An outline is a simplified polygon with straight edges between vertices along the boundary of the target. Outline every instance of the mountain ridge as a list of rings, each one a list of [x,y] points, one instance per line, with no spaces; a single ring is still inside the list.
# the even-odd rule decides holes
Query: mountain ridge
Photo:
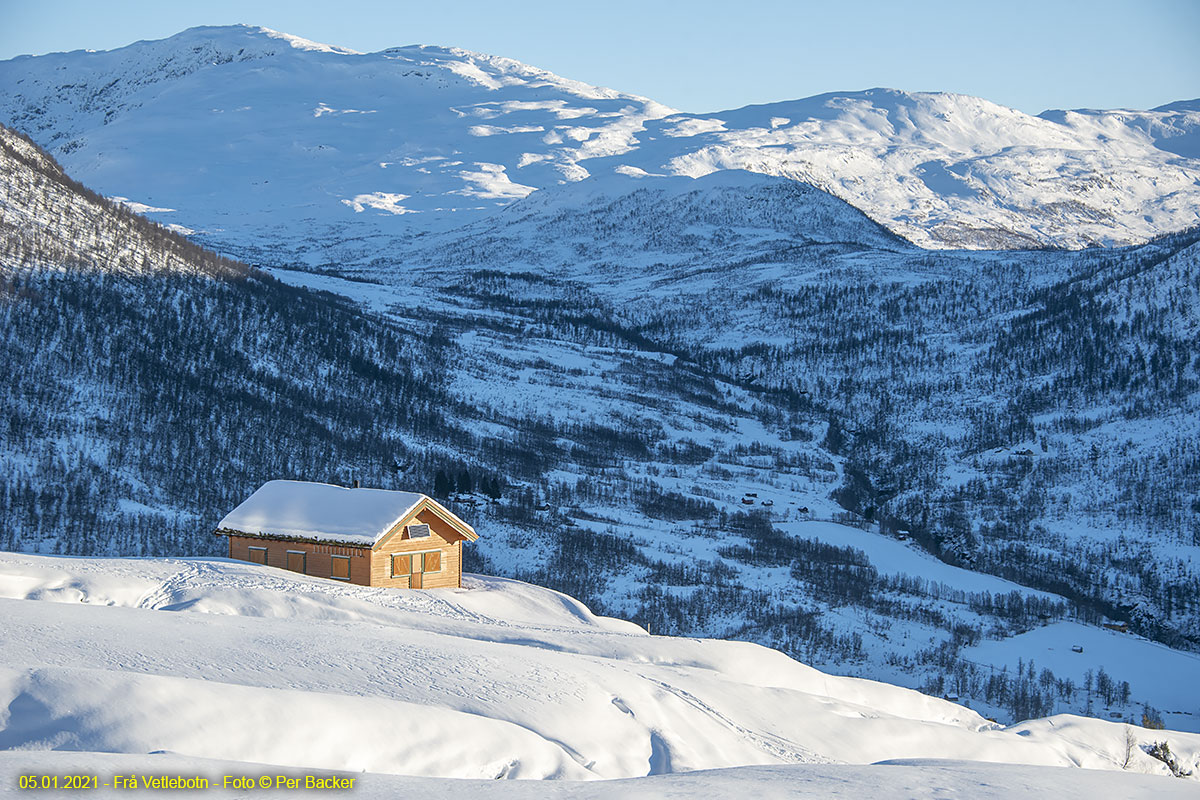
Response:
[[[343,241],[377,235],[392,238],[464,224],[538,189],[617,171],[696,176],[732,167],[807,182],[840,198],[921,247],[1005,248],[1131,244],[1200,223],[1200,167],[1194,142],[1200,114],[1181,105],[1149,112],[1053,112],[1032,116],[971,96],[880,89],[836,93],[703,114],[684,113],[638,96],[584,84],[510,59],[450,47],[412,46],[359,54],[247,25],[189,29],[173,37],[98,53],[76,51],[0,62],[1,121],[27,131],[79,177],[105,192],[171,211],[185,227],[208,232],[232,246],[251,243],[259,230],[284,231],[317,218],[329,222],[320,238]],[[287,257],[303,263],[303,251],[293,247]]]

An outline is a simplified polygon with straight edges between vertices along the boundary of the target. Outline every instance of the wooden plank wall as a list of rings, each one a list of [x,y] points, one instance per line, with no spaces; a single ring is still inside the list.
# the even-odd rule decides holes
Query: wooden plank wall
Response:
[[[456,588],[461,586],[462,562],[462,537],[454,528],[428,509],[419,512],[415,520],[406,521],[430,524],[431,536],[425,539],[409,540],[406,532],[393,537],[372,553],[371,566],[371,585],[404,588],[409,588],[409,577],[391,577],[391,559],[394,554],[415,553],[437,550],[442,552],[442,570],[438,573],[425,573],[423,580],[423,588]]]
[[[372,565],[371,551],[367,549],[337,545],[285,541],[230,535],[230,558],[250,561],[249,547],[267,547],[267,566],[287,569],[286,554],[288,550],[305,552],[305,573],[317,577],[332,578],[332,555],[350,556],[350,582],[362,585],[371,585]]]

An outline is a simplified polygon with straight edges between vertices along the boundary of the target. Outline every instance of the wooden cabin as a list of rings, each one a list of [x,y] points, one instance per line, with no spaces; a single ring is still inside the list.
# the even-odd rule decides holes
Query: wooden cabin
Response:
[[[364,585],[404,588],[461,587],[463,542],[479,538],[471,526],[425,494],[295,481],[275,480],[263,485],[221,521],[215,533],[228,537],[228,557],[326,578]]]

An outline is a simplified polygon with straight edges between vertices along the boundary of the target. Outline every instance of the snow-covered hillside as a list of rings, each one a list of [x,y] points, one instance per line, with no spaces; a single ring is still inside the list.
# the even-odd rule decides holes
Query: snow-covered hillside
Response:
[[[45,751],[127,754],[139,757],[81,756],[99,771],[122,763],[144,770],[182,761],[200,772],[261,770],[258,765],[436,777],[595,780],[750,765],[830,765],[947,758],[960,764],[849,772],[855,782],[934,781],[948,768],[955,782],[1008,774],[977,762],[1109,770],[1107,796],[1165,796],[1186,783],[1172,778],[1137,778],[1121,772],[1166,776],[1169,770],[1145,748],[1165,740],[1183,770],[1200,766],[1200,735],[1151,730],[1063,715],[1003,728],[961,706],[884,684],[827,675],[754,644],[650,636],[630,623],[598,617],[569,596],[499,578],[467,577],[463,590],[405,591],[356,587],[226,560],[90,559],[0,554],[0,704],[8,707],[0,728],[0,749],[21,751],[20,769],[63,762]],[[838,770],[827,766],[816,772],[750,772],[746,781],[837,780]],[[1013,779],[1043,786],[1093,778],[1017,767]],[[19,765],[6,755],[0,761],[6,771]],[[696,779],[734,780],[735,774]]]
[[[433,266],[432,274],[442,276],[457,269],[485,267],[513,272],[528,268],[558,279],[574,280],[603,290],[618,302],[637,302],[665,292],[698,294],[712,288],[799,279],[805,272],[798,262],[825,263],[850,253],[879,253],[872,266],[886,274],[889,262],[905,268],[904,256],[917,256],[918,250],[843,201],[804,184],[740,170],[726,170],[696,179],[612,176],[544,189],[475,223],[446,232],[427,235],[411,243],[401,265],[389,269],[381,265],[345,265],[344,272],[400,281],[400,272]]]
[[[1037,118],[971,96],[872,89],[707,114],[680,113],[648,99],[582,84],[512,60],[450,48],[410,46],[365,55],[250,26],[194,28],[165,40],[137,43],[118,50],[21,57],[0,63],[0,121],[32,135],[78,177],[107,195],[131,198],[163,222],[183,224],[230,248],[275,242],[278,257],[315,262],[342,260],[356,248],[368,261],[389,249],[363,236],[395,237],[463,224],[542,188],[610,174],[696,176],[740,168],[810,183],[852,204],[893,231],[923,246],[981,248],[1133,243],[1200,223],[1200,171],[1195,142],[1200,115],[1193,101],[1144,112],[1048,112]]]
[[[0,266],[7,271],[42,269],[51,271],[80,270],[128,276],[206,276],[230,279],[247,275],[245,266],[213,255],[169,229],[148,221],[137,209],[95,194],[69,177],[56,162],[24,136],[0,124],[0,240]]]

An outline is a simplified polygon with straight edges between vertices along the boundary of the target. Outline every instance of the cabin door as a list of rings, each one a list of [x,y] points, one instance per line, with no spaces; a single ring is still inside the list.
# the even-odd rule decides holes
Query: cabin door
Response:
[[[412,559],[412,571],[410,577],[410,588],[419,589],[423,588],[423,559],[422,554],[416,554]]]

